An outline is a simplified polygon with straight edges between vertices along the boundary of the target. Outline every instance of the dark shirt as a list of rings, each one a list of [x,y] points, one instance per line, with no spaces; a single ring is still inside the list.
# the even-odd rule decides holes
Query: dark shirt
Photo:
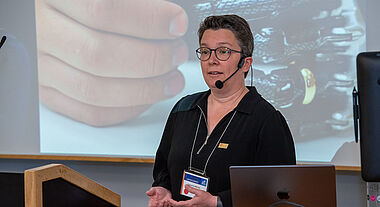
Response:
[[[295,151],[292,136],[284,117],[271,105],[252,87],[248,93],[244,96],[235,109],[223,117],[211,133],[206,144],[197,155],[197,152],[205,141],[207,134],[207,101],[210,91],[203,92],[187,96],[178,101],[172,110],[167,121],[159,147],[157,151],[153,174],[154,182],[152,186],[161,186],[171,191],[174,200],[186,200],[190,198],[180,195],[183,171],[189,169],[190,163],[190,156],[194,140],[195,140],[191,166],[203,170],[207,162],[206,174],[209,178],[209,193],[220,196],[224,207],[232,207],[229,172],[229,166],[246,165],[276,165],[295,164]],[[209,162],[207,160],[212,152]],[[224,147],[219,147],[221,142]]]

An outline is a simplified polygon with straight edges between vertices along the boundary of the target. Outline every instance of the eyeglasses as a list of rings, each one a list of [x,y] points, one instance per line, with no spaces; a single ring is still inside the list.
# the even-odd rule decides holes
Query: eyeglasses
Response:
[[[211,56],[213,50],[215,53],[216,58],[219,60],[224,61],[228,60],[231,55],[232,52],[242,53],[242,51],[239,51],[231,49],[227,47],[219,47],[215,49],[211,49],[207,47],[201,47],[196,50],[197,57],[202,61],[208,61]]]

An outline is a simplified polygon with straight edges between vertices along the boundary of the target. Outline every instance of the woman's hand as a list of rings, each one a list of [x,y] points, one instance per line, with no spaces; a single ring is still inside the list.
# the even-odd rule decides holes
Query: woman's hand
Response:
[[[177,207],[216,207],[217,205],[217,196],[214,196],[209,193],[186,185],[185,188],[185,189],[191,193],[195,194],[195,195],[192,199],[185,201],[180,201],[178,202],[171,199],[169,201],[170,206]]]
[[[169,201],[171,198],[171,192],[166,189],[162,187],[153,187],[145,193],[149,196],[149,200],[148,207],[169,207]]]

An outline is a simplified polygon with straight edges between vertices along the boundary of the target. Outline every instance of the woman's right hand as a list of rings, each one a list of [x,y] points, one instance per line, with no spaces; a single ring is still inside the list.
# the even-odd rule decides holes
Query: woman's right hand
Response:
[[[171,199],[171,192],[166,189],[162,187],[151,187],[146,193],[148,197],[149,195],[149,200],[148,207],[168,207],[170,206],[168,200]]]

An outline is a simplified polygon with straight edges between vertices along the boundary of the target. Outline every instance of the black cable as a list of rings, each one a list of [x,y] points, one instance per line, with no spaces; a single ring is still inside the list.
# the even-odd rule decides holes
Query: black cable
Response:
[[[251,80],[249,81],[251,81],[250,85],[252,88],[253,84],[253,71],[252,64],[250,68],[251,68],[251,72],[250,70],[251,74]]]

